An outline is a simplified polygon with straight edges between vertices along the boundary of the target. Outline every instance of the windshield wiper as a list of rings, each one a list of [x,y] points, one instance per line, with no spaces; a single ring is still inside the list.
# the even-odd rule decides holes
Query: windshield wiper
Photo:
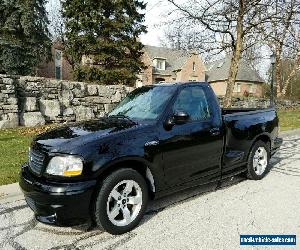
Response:
[[[109,115],[108,117],[116,118],[119,119],[117,118],[125,119],[129,121],[134,124],[138,124],[136,122],[131,119],[127,116],[123,114],[119,114],[115,115]]]

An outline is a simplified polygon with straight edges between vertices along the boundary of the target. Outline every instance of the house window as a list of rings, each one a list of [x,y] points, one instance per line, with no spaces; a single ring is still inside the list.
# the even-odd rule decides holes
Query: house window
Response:
[[[233,91],[238,93],[241,92],[241,84],[239,83],[235,83],[234,88],[234,90]]]
[[[249,87],[249,93],[253,93],[252,94],[256,93],[256,85],[254,84],[250,84]]]
[[[55,77],[56,79],[61,80],[61,67],[55,67]]]
[[[59,80],[63,79],[62,78],[62,51],[60,50],[55,50],[55,78]]]
[[[157,68],[161,70],[165,70],[165,61],[161,60],[158,60],[157,63]]]
[[[62,60],[61,59],[61,51],[57,50],[56,49],[55,59],[58,61]]]
[[[154,65],[157,69],[161,70],[165,70],[166,62],[166,60],[164,59],[157,58],[153,60],[154,64]]]
[[[195,62],[193,62],[193,71],[195,71],[196,67]]]

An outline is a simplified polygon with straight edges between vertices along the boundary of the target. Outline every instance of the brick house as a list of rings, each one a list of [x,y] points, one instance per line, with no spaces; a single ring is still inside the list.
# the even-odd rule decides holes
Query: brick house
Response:
[[[138,76],[137,87],[144,85],[147,85],[159,82],[170,82],[199,81],[205,81],[205,73],[206,69],[204,64],[199,54],[195,52],[189,52],[182,50],[176,50],[167,48],[151,46],[146,45],[144,48],[144,54],[142,60],[146,66],[146,69]]]
[[[63,50],[61,42],[58,42],[58,41],[53,43],[51,48],[52,60],[48,62],[43,62],[39,67],[37,72],[37,76],[62,80],[72,80],[72,73],[73,71],[71,66],[64,56],[63,55]]]
[[[138,77],[136,85],[137,87],[151,84],[159,82],[171,82],[202,81],[208,81],[211,85],[217,95],[221,96],[225,95],[227,86],[226,82],[228,78],[231,57],[227,56],[223,59],[205,64],[199,54],[195,52],[189,52],[182,50],[151,46],[146,45],[144,48],[144,54],[142,59],[146,66],[146,68]],[[240,63],[237,77],[237,81],[234,88],[233,96],[241,96],[252,95],[258,97],[262,97],[263,93],[263,84],[264,82],[256,70],[251,67],[243,58]]]

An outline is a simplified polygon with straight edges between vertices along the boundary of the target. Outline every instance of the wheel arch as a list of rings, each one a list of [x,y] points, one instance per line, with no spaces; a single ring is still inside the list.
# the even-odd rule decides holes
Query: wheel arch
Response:
[[[138,158],[134,157],[135,158],[121,158],[116,160],[112,162],[100,169],[100,171],[98,175],[98,180],[99,182],[109,175],[115,171],[119,169],[125,168],[129,168],[134,170],[141,174],[145,180],[147,184],[150,196],[153,200],[155,193],[157,189],[155,180],[153,172],[149,166],[150,164],[146,161],[143,159]]]
[[[269,147],[269,152],[271,152],[271,138],[269,134],[268,133],[264,133],[262,134],[261,134],[257,136],[253,139],[252,143],[249,149],[247,159],[249,158],[251,151],[255,144],[259,141],[263,141],[265,143],[269,143],[270,149]]]
[[[262,141],[266,143],[271,143],[271,138],[270,134],[266,133],[262,133],[264,134],[261,134],[255,137],[253,141],[252,146],[252,148],[254,144],[258,141]]]

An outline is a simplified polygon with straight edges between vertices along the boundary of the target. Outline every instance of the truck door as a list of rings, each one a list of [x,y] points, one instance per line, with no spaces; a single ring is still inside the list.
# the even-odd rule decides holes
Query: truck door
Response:
[[[221,128],[221,124],[216,125],[214,122],[214,112],[210,106],[207,90],[203,87],[199,85],[195,86],[188,85],[179,91],[178,95],[175,99],[170,111],[171,115],[178,111],[183,111],[189,115],[189,119],[186,123],[178,125],[176,124],[170,129],[161,130],[160,138],[160,145],[163,156],[163,160],[166,182],[172,186],[196,180],[199,180],[199,184],[206,183],[216,180],[221,176],[221,162],[223,147],[223,134]]]

